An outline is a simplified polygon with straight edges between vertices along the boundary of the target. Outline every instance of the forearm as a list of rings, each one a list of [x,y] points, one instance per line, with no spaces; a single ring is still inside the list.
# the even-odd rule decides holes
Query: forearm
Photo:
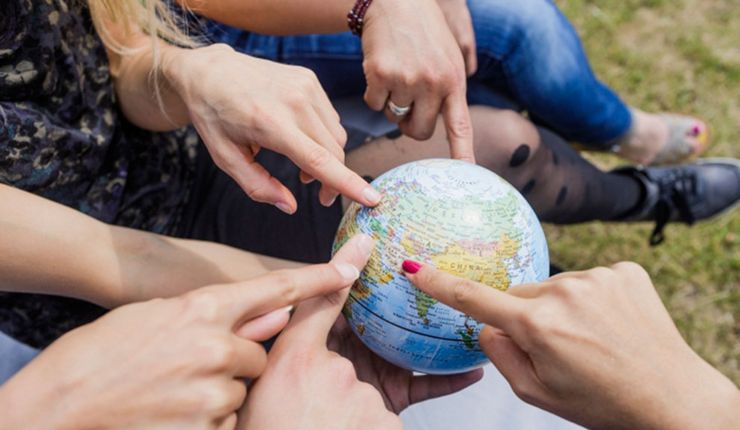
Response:
[[[120,234],[117,246],[125,257],[121,260],[123,277],[120,285],[121,291],[115,301],[114,305],[140,301],[158,297],[171,297],[202,286],[247,280],[273,270],[301,267],[305,264],[255,254],[212,242],[178,239],[139,232],[132,234]]]
[[[664,406],[664,414],[655,414],[652,418],[657,418],[654,428],[677,429],[685,429],[710,428],[720,430],[727,430],[740,428],[740,391],[729,379],[697,355],[691,351],[693,365],[687,365],[682,368],[680,374],[676,376],[672,389],[661,401]]]
[[[49,294],[79,298],[110,307],[151,298],[171,296],[206,285],[247,279],[276,268],[296,266],[294,263],[253,254],[218,244],[170,238],[122,227],[109,226],[79,212],[39,197],[4,185],[0,186],[0,255],[7,256],[0,259],[0,290]]]
[[[353,7],[355,0],[205,0],[176,0],[182,5],[186,6],[196,13],[238,28],[242,28],[261,33],[279,35],[321,33],[331,33],[348,30],[346,17],[349,10]],[[380,3],[385,0],[375,0]]]
[[[673,430],[688,430],[702,428],[710,428],[719,430],[740,428],[740,392],[732,382],[691,350],[687,344],[682,349],[671,351],[671,362],[662,362],[658,365],[654,362],[635,360],[635,364],[642,362],[640,384],[628,392],[620,393],[621,400],[631,404],[624,408],[619,407],[619,402],[615,402],[612,415],[604,417],[605,422],[616,428],[643,428]],[[635,369],[624,369],[626,373]]]
[[[31,194],[0,184],[0,256],[0,290],[52,294],[81,298],[99,302],[114,291],[114,280],[119,269],[113,251],[110,247],[110,234],[105,225],[76,211]]]

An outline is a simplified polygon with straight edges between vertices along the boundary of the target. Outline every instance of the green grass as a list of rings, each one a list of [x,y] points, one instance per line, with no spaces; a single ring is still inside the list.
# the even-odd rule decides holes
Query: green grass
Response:
[[[580,32],[594,68],[601,79],[618,91],[629,104],[650,111],[676,111],[699,116],[711,123],[713,138],[707,156],[740,157],[740,26],[740,9],[735,0],[560,0],[558,4]],[[629,259],[642,264],[652,276],[656,286],[681,332],[696,351],[736,383],[740,381],[740,210],[720,218],[691,227],[672,225],[667,228],[667,242],[656,248],[648,247],[647,242],[652,226],[647,224],[622,225],[595,223],[569,227],[546,226],[553,261],[569,269],[580,269]],[[603,156],[589,156],[603,167],[613,167],[618,160]]]

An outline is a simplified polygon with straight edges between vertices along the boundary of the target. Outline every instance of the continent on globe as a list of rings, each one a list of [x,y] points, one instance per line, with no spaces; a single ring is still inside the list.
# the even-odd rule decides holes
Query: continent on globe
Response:
[[[441,303],[414,287],[401,272],[402,261],[410,259],[433,265],[438,269],[504,290],[518,284],[544,280],[548,276],[549,264],[547,245],[540,223],[530,206],[515,188],[489,170],[466,162],[446,159],[433,159],[409,163],[390,170],[371,183],[384,197],[375,208],[364,208],[353,202],[343,217],[334,244],[335,251],[356,233],[365,233],[376,239],[376,248],[350,293],[344,314],[356,335],[374,352],[396,365],[419,372],[438,374],[459,373],[481,366],[488,360],[478,346],[478,336],[482,325],[473,319]]]

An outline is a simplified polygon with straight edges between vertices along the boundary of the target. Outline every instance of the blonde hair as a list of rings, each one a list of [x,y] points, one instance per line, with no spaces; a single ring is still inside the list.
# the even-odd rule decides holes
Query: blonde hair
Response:
[[[150,75],[156,101],[165,117],[173,123],[165,109],[159,84],[159,72],[161,61],[161,46],[162,42],[188,48],[194,48],[202,45],[201,40],[188,34],[189,27],[185,25],[185,16],[178,17],[173,12],[166,0],[87,0],[94,25],[98,34],[108,49],[122,56],[140,52],[147,47],[141,46],[132,47],[120,42],[132,34],[141,33],[149,35],[152,58],[152,69]],[[111,74],[115,76],[114,67],[111,63]],[[183,7],[183,15],[190,12]]]
[[[136,49],[122,44],[119,37],[141,32],[151,35],[155,66],[159,63],[158,47],[161,40],[178,46],[191,48],[201,45],[197,37],[191,35],[183,17],[176,16],[166,0],[88,0],[91,16],[96,29],[106,47],[114,52],[124,55]],[[189,12],[183,8],[184,13]],[[122,30],[123,34],[119,34]]]

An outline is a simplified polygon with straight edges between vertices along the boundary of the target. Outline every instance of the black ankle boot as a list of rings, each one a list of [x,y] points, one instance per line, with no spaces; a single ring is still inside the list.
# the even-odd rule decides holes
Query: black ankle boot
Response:
[[[688,165],[643,168],[639,167],[632,167],[617,169],[613,173],[634,177],[642,183],[644,188],[644,197],[639,205],[619,219],[619,221],[655,221],[656,225],[650,237],[650,244],[654,246],[662,243],[665,237],[663,231],[668,222],[683,222],[690,225],[697,221],[708,219],[730,210],[740,201],[740,159],[704,159]]]

